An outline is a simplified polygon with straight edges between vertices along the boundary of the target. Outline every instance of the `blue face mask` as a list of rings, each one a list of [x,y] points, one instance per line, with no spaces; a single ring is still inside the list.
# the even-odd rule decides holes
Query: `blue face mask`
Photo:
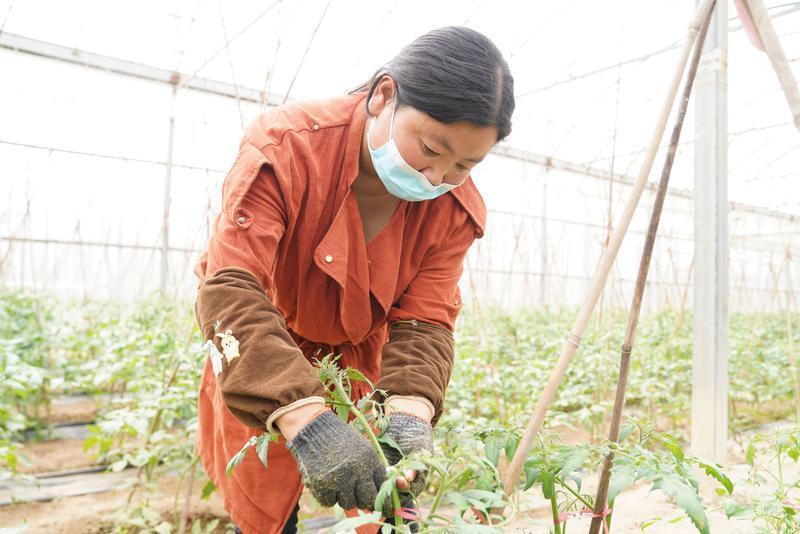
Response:
[[[443,183],[436,186],[432,185],[424,175],[409,165],[400,154],[393,137],[393,125],[396,108],[396,100],[395,98],[390,124],[389,141],[379,148],[373,149],[369,140],[369,136],[375,117],[372,117],[367,135],[367,142],[373,165],[379,177],[389,193],[401,199],[414,202],[433,199],[463,184],[465,180],[458,184],[451,184]]]

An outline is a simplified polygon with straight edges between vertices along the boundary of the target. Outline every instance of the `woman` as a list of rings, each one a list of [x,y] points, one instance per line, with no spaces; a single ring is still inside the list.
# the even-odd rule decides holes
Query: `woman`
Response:
[[[351,514],[358,508],[370,510],[385,472],[369,442],[324,406],[324,389],[310,362],[320,354],[342,354],[340,365],[358,368],[389,396],[384,400],[389,432],[404,453],[432,449],[432,429],[438,421],[453,362],[453,328],[462,303],[457,285],[467,248],[484,232],[485,207],[469,173],[509,131],[513,104],[513,78],[497,47],[482,34],[460,26],[430,31],[407,46],[365,85],[346,96],[320,101],[287,104],[263,113],[246,130],[236,161],[224,181],[222,207],[211,241],[194,269],[200,280],[195,312],[205,339],[213,339],[225,356],[210,354],[204,370],[199,397],[198,449],[203,465],[221,494],[233,521],[246,533],[294,532],[299,497],[305,484],[324,507],[338,504]],[[281,435],[269,448],[267,470],[253,453],[227,477],[226,464],[249,438],[267,430]],[[425,483],[412,471],[397,486],[418,495]],[[364,383],[354,382],[353,399],[365,394]],[[399,460],[397,452],[389,450],[392,463]]]

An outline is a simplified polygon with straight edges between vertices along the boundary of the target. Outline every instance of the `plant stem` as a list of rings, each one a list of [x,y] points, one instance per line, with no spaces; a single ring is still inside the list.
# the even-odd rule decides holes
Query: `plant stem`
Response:
[[[434,499],[428,514],[429,518],[437,509],[443,495],[445,489],[447,485],[447,475],[451,466],[449,464],[441,476],[441,482]]]
[[[566,489],[582,503],[587,507],[592,509],[593,505],[586,500],[579,494],[570,487],[565,483],[561,486]]]
[[[181,513],[178,534],[184,534],[187,524],[192,495],[192,490],[195,477],[196,465],[199,459],[199,455],[197,454],[197,450],[195,447],[193,454],[192,460],[189,467],[189,471],[188,475],[189,479],[187,484],[183,509]]]
[[[610,532],[611,527],[612,515],[610,512],[609,514],[604,517],[605,521],[608,532]],[[608,509],[613,511],[615,499],[613,499],[608,501]]]
[[[384,466],[388,467],[389,463],[385,456],[379,443],[371,428],[363,415],[349,399],[349,396],[341,383],[337,380],[336,385],[337,392],[344,398],[348,399],[347,404],[350,410],[361,423],[364,427],[367,433],[367,437],[370,439]]]
[[[551,508],[553,518],[554,534],[561,534],[561,527],[559,519],[558,508],[558,504],[556,498],[556,492],[554,491],[550,498]]]
[[[363,425],[367,434],[382,462],[388,468],[389,463],[385,456],[381,447],[372,429],[361,412],[352,402],[349,395],[343,386],[340,378],[335,379],[335,386],[337,391],[347,403],[351,412]],[[399,529],[403,524],[403,519],[396,513],[401,507],[399,497],[396,486],[392,488],[392,502],[395,514],[394,517],[395,526]]]

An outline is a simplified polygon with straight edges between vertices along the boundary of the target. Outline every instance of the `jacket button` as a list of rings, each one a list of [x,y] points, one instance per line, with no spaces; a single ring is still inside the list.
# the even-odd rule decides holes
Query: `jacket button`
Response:
[[[326,263],[332,263],[334,259],[332,255],[326,255],[324,259]]]
[[[244,216],[240,216],[239,218],[238,216],[237,222],[240,224],[244,224],[246,222],[246,218]]]
[[[314,124],[313,127],[314,130],[319,130],[320,127],[319,124]]]

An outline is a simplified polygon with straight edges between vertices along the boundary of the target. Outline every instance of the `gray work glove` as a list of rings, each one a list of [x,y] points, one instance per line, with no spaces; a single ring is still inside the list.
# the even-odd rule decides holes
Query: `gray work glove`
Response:
[[[322,506],[331,507],[338,503],[344,509],[359,508],[373,510],[378,490],[386,478],[385,469],[377,453],[369,442],[353,428],[345,423],[332,411],[327,411],[302,427],[295,437],[285,444],[296,460],[301,473],[303,482]]]
[[[433,430],[430,424],[418,417],[409,414],[396,412],[388,416],[388,424],[383,434],[392,439],[400,449],[399,451],[387,443],[380,443],[386,458],[390,465],[398,463],[403,457],[419,451],[433,453]],[[410,484],[410,493],[417,496],[426,488],[427,472],[423,471],[418,471],[415,478]],[[414,503],[408,494],[404,495],[401,491],[401,501],[403,507],[413,507]],[[417,533],[418,525],[412,522],[410,526],[412,531]]]

